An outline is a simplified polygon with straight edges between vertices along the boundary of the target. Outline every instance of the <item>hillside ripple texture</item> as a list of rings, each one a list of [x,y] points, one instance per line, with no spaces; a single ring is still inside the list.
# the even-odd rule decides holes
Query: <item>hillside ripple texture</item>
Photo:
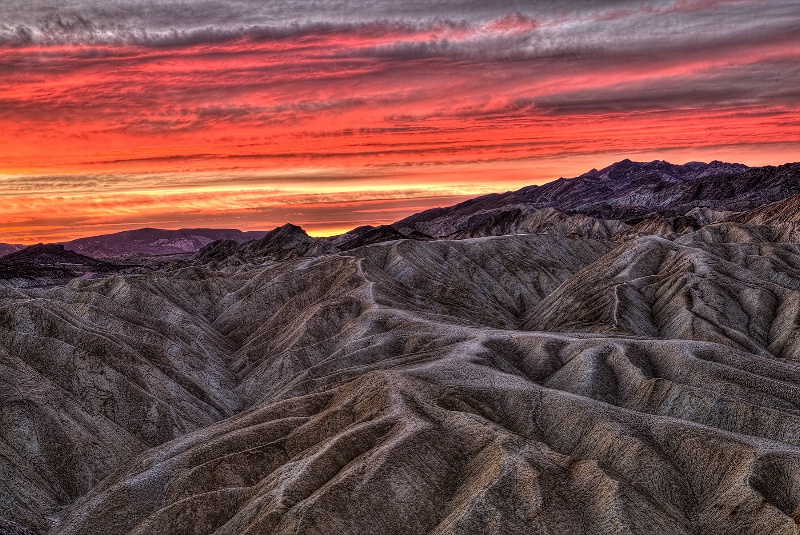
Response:
[[[609,240],[551,234],[524,234],[431,240],[400,239],[307,256],[224,263],[223,252],[238,251],[235,242],[219,244],[212,263],[208,254],[148,272],[79,280],[48,288],[0,288],[0,533],[70,535],[455,534],[797,534],[800,520],[800,250],[796,197],[668,238],[654,233]]]

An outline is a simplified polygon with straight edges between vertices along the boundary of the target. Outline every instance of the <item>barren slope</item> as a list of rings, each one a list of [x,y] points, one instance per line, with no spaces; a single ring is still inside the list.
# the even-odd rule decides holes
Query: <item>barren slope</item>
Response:
[[[793,515],[800,504],[800,376],[797,319],[800,314],[800,250],[757,227],[722,222],[677,239],[639,238],[624,243],[525,235],[428,242],[406,240],[376,244],[337,254],[213,269],[188,267],[98,281],[74,281],[62,288],[5,292],[0,303],[0,473],[0,516],[51,534],[472,533],[797,533]]]

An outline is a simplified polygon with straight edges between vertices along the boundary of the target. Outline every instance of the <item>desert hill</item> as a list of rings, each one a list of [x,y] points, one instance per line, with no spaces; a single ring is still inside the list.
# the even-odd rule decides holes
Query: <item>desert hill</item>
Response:
[[[37,287],[64,284],[77,277],[107,276],[112,274],[130,272],[133,266],[117,265],[76,253],[65,249],[63,245],[57,244],[38,244],[15,251],[0,258],[0,284],[15,287]]]
[[[89,256],[97,258],[120,257],[132,255],[164,255],[196,252],[205,245],[215,240],[228,239],[239,243],[262,237],[267,232],[244,232],[233,229],[190,229],[168,230],[148,228],[139,229],[92,237],[82,238],[63,243],[67,249]]]
[[[765,202],[745,211],[719,203],[628,219],[611,219],[553,208],[516,208],[543,231],[522,232],[499,213],[456,239],[432,239],[399,226],[362,229],[339,241],[310,238],[301,228],[287,225],[249,242],[216,241],[194,256],[146,270],[40,288],[0,287],[0,516],[8,526],[44,534],[227,534],[302,533],[471,534],[475,533],[796,534],[800,517],[800,251],[794,232],[796,197]],[[660,173],[649,178],[682,187],[705,179],[708,166],[692,163],[682,170],[657,164]],[[460,229],[464,207],[425,220],[422,228]],[[726,168],[724,172],[763,178],[789,184],[788,174]],[[755,197],[732,186],[736,204]]]

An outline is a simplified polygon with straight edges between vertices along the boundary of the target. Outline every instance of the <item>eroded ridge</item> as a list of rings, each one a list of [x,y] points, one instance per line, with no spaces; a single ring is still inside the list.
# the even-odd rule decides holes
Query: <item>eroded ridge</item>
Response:
[[[44,534],[460,533],[796,533],[800,490],[800,378],[797,325],[800,314],[800,250],[748,223],[724,221],[678,238],[638,237],[622,241],[526,235],[431,241],[399,240],[314,256],[214,266],[201,263],[164,268],[153,273],[74,281],[61,288],[0,290],[0,471],[0,515]]]

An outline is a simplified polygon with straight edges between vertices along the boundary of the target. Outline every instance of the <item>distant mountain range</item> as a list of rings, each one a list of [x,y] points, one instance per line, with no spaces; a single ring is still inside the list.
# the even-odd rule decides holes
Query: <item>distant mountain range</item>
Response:
[[[195,228],[172,230],[149,228],[143,228],[115,233],[82,238],[60,243],[68,250],[96,258],[122,257],[134,255],[166,255],[196,252],[207,244],[217,240],[231,240],[241,243],[263,237],[268,231],[244,231],[233,229],[221,229]],[[25,245],[0,243],[0,257],[24,249]]]
[[[659,160],[651,162],[635,162],[625,159],[601,170],[592,170],[576,178],[558,180],[539,186],[529,186],[513,192],[485,195],[450,207],[427,210],[397,222],[395,226],[402,231],[417,230],[440,238],[461,232],[460,236],[492,234],[491,227],[500,226],[503,234],[519,232],[536,232],[544,226],[562,223],[569,216],[581,215],[591,219],[577,219],[575,227],[597,226],[597,220],[619,222],[629,228],[647,219],[680,217],[700,208],[716,211],[745,211],[800,193],[800,163],[750,168],[743,165],[714,161],[710,163],[690,162],[680,166]],[[608,230],[611,234],[624,228]]]
[[[97,258],[104,258],[131,255],[160,255],[196,252],[205,245],[214,241],[222,239],[232,240],[240,243],[260,238],[267,232],[254,231],[246,232],[233,229],[211,229],[205,228],[170,230],[145,228],[98,236],[82,238],[63,243],[67,249]]]
[[[752,224],[788,222],[787,218],[796,216],[800,189],[800,163],[752,168],[741,164],[718,162],[677,165],[663,161],[641,162],[624,160],[598,171],[594,169],[576,178],[559,180],[539,186],[529,186],[513,192],[481,196],[450,207],[427,210],[390,225],[376,227],[364,226],[333,238],[311,238],[298,226],[286,225],[268,233],[261,239],[237,245],[231,242],[214,242],[201,249],[196,258],[217,263],[222,260],[240,262],[259,258],[286,259],[348,250],[366,245],[403,239],[426,240],[446,238],[457,239],[514,234],[547,234],[571,238],[624,239],[644,235],[678,236],[693,232],[707,225],[729,221]],[[781,239],[787,239],[799,231],[792,225],[772,225],[770,232],[782,232]]]
[[[570,237],[608,238],[642,234],[679,234],[695,230],[707,224],[726,220],[738,213],[749,211],[800,193],[800,163],[752,168],[742,164],[713,161],[709,163],[694,162],[678,165],[664,161],[636,162],[626,159],[599,170],[594,169],[576,178],[563,178],[538,186],[529,186],[515,191],[481,196],[453,206],[423,211],[390,225],[358,227],[347,233],[330,238],[312,238],[296,225],[287,225],[271,231],[243,231],[232,229],[191,229],[169,230],[147,228],[78,239],[63,243],[66,249],[95,258],[194,253],[203,250],[201,258],[214,259],[236,255],[249,258],[261,256],[280,258],[317,255],[397,239],[465,238],[524,233],[554,233]],[[0,244],[0,256],[22,249],[22,245]],[[737,221],[748,216],[736,215]]]

